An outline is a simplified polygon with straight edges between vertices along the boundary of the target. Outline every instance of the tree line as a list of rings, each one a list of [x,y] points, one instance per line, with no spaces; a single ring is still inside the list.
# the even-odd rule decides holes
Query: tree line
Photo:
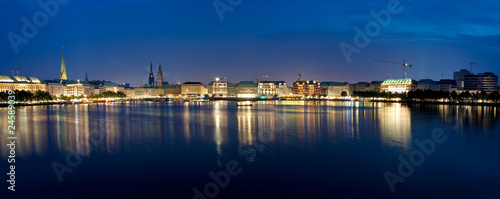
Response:
[[[15,91],[15,101],[25,102],[30,101],[48,101],[53,100],[53,97],[48,92],[39,90],[34,92],[27,91],[21,90],[22,91],[16,90]],[[4,102],[8,101],[8,97],[9,95],[7,91],[3,91],[5,92],[0,92],[0,101],[4,101]]]
[[[56,99],[67,101],[74,99],[81,99],[85,98],[83,95],[79,96],[63,96],[65,95],[57,96],[53,96],[48,92],[39,90],[34,92],[27,91],[21,90],[22,91],[16,90],[15,91],[15,101],[21,102],[38,101],[50,101]],[[125,98],[126,94],[121,91],[117,92],[107,91],[96,95],[91,95],[87,97],[88,99],[111,98]],[[8,97],[9,95],[7,91],[3,91],[5,92],[0,92],[0,101],[6,102],[8,101]]]
[[[126,96],[127,95],[123,92],[121,91],[115,92],[117,93],[110,91],[106,91],[96,95],[91,95],[86,98],[91,99],[108,98],[125,98]]]

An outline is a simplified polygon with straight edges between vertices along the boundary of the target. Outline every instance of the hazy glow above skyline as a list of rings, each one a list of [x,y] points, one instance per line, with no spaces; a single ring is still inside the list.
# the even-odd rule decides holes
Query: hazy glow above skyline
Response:
[[[270,80],[284,80],[291,85],[300,71],[303,79],[313,79],[321,81],[347,81],[353,83],[361,81],[384,80],[392,73],[394,78],[402,78],[402,70],[400,66],[372,61],[378,59],[397,61],[406,60],[415,66],[407,70],[409,78],[419,79],[430,78],[436,80],[453,78],[451,72],[470,67],[467,63],[455,62],[454,59],[474,60],[480,64],[474,67],[474,72],[492,72],[500,74],[495,58],[500,54],[500,15],[497,10],[500,6],[500,1],[415,1],[401,0],[402,12],[393,16],[389,24],[381,30],[359,54],[353,54],[351,63],[347,63],[339,46],[341,42],[353,43],[356,32],[352,29],[357,26],[362,28],[374,18],[369,12],[387,9],[388,1],[372,1],[358,2],[317,0],[313,1],[293,0],[287,2],[258,0],[252,1],[243,0],[233,11],[224,13],[224,21],[221,21],[211,1],[188,0],[160,1],[145,1],[132,0],[119,3],[88,1],[70,1],[63,5],[59,3],[59,10],[52,16],[48,15],[47,23],[37,29],[37,33],[25,43],[19,45],[17,54],[8,38],[9,32],[22,36],[23,16],[33,23],[33,16],[44,9],[35,1],[0,1],[0,18],[2,22],[0,46],[2,56],[0,75],[10,75],[12,70],[19,71],[20,75],[34,76],[40,79],[59,79],[61,59],[61,45],[65,50],[65,60],[68,79],[84,79],[87,71],[89,79],[110,80],[120,83],[126,82],[136,86],[146,83],[151,60],[156,71],[160,55],[164,79],[170,82],[200,81],[206,83],[215,76],[224,77],[235,83],[244,80],[262,79],[263,74]]]

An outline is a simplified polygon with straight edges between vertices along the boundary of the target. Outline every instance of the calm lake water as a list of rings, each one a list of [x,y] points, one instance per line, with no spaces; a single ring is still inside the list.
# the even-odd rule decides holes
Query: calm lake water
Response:
[[[16,152],[16,193],[8,192],[7,175],[2,175],[0,198],[14,196],[18,198],[212,198],[340,198],[500,198],[500,146],[499,109],[494,107],[431,105],[412,105],[386,103],[270,101],[256,103],[252,106],[237,106],[235,102],[186,103],[142,102],[78,105],[62,105],[23,107],[16,109],[16,128],[18,136]],[[1,138],[1,172],[9,172],[7,161],[7,108],[0,110]],[[405,181],[395,183],[393,193],[384,175],[388,171]],[[71,170],[58,179],[53,165]],[[425,151],[417,143],[425,140],[434,142],[423,146],[432,147]],[[228,180],[220,171],[228,173],[227,164],[234,166]],[[442,133],[440,143],[432,141],[433,133]],[[411,173],[405,166],[401,172],[397,169],[405,162],[414,168]],[[211,177],[210,172],[221,174],[218,182]],[[197,190],[204,196],[194,196]]]

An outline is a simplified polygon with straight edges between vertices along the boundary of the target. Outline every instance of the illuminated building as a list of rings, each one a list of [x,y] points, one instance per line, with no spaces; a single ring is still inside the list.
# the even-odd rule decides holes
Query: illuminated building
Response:
[[[65,86],[63,84],[57,83],[47,83],[46,86],[46,91],[49,92],[50,95],[55,96],[59,96],[64,95]]]
[[[93,90],[92,93],[96,95],[109,91],[117,93],[115,92],[124,92],[124,90],[125,86],[123,84],[119,84],[114,82],[108,81],[95,80],[93,81],[85,81],[84,83],[86,82],[91,85]]]
[[[33,93],[36,91],[40,90],[42,91],[46,91],[46,86],[45,84],[41,84],[41,82],[38,78],[34,77],[18,76],[0,76],[0,92],[3,92],[11,90],[20,90],[29,91]]]
[[[352,92],[349,89],[349,84],[346,82],[321,82],[320,87],[321,85],[321,94],[327,95],[329,97],[341,97],[342,92],[344,91],[346,92],[348,96],[350,96]]]
[[[135,88],[124,88],[124,91],[123,91],[126,96],[129,97],[135,97]]]
[[[385,92],[402,93],[406,93],[412,90],[414,90],[416,89],[416,85],[414,80],[409,78],[405,79],[389,79],[384,81],[381,85],[381,91]]]
[[[228,83],[226,79],[224,78],[215,78],[215,81],[210,82],[207,87],[208,90],[207,93],[212,96],[217,97],[227,97],[228,95]]]
[[[168,85],[163,85],[164,93],[167,95],[177,96],[181,94],[181,85],[177,84],[171,85],[166,84]]]
[[[94,87],[87,82],[83,81],[82,82],[78,81],[71,81],[65,86],[64,93],[65,96],[88,96],[94,93],[93,90]]]
[[[104,82],[102,82],[101,85],[102,85],[104,89],[103,90],[104,92],[108,91],[117,93],[118,92],[123,92],[124,90],[124,86],[120,84],[114,82],[106,81]],[[100,90],[100,93],[102,93],[102,90]]]
[[[256,84],[252,81],[242,81],[235,85],[236,95],[239,98],[254,98],[258,96],[258,85]]]
[[[478,91],[493,92],[497,90],[498,82],[498,76],[490,72],[485,72],[487,73],[480,73],[476,75],[471,74],[469,75],[465,75],[464,78],[464,85],[463,90],[472,91]]]
[[[382,81],[372,81],[369,86],[368,89],[368,90],[373,91],[381,91],[381,84],[384,82]]]
[[[357,88],[356,84],[348,84],[348,89],[351,93],[355,91],[356,91],[356,86]]]
[[[236,84],[232,83],[229,83],[228,81],[227,88],[227,96],[230,97],[236,97]]]
[[[299,73],[298,78],[298,80],[293,83],[292,92],[293,94],[300,95],[311,96],[316,95],[320,95],[321,93],[320,81],[313,80],[307,81],[301,80],[301,76]]]
[[[163,87],[163,74],[161,66],[161,62],[159,62],[157,77],[157,86],[159,87]]]
[[[105,91],[115,92],[115,93],[119,92],[123,92],[124,91],[124,87],[119,85],[115,86],[105,86]]]
[[[151,87],[138,87],[136,88],[124,88],[123,93],[128,97],[137,97],[141,98],[158,97],[165,94],[165,92],[163,88]]]
[[[367,82],[360,82],[356,84],[355,85],[355,91],[370,91],[370,86],[369,88],[370,84]]]
[[[282,81],[260,81],[258,85],[258,93],[259,95],[271,97],[272,96],[282,96],[287,95],[288,86],[287,86],[286,82]]]
[[[207,89],[202,83],[198,82],[186,82],[182,84],[181,89],[181,94],[184,95],[190,95],[201,96],[207,94]]]
[[[146,97],[157,97],[163,95],[164,95],[164,89],[162,88],[135,88],[138,89],[143,89],[143,96]]]
[[[60,80],[43,80],[42,83],[44,83],[46,86],[46,91],[49,92],[50,95],[55,96],[59,96],[64,95],[64,92],[65,88],[64,84],[62,84]]]

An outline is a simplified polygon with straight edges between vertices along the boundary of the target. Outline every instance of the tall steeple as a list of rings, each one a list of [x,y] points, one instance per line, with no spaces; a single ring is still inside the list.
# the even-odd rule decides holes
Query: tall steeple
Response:
[[[163,75],[161,67],[161,61],[159,61],[159,63],[157,75],[157,85],[158,87],[162,87],[163,85]]]
[[[152,69],[152,61],[150,67],[149,81],[149,85],[152,85],[150,86],[154,85],[154,75]]]
[[[61,67],[60,80],[67,80],[67,74],[65,64],[64,55],[64,51],[62,46],[62,58]]]
[[[88,76],[86,71],[85,80],[86,81],[88,81]]]

